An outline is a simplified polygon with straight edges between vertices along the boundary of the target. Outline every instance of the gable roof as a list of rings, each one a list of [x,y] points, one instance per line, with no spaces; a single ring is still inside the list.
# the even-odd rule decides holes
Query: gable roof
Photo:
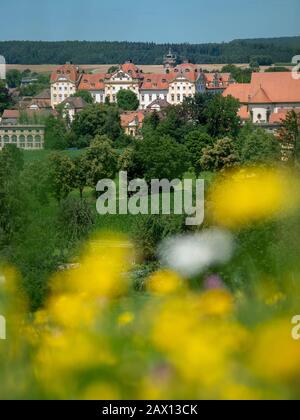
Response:
[[[72,108],[77,109],[82,109],[88,105],[86,101],[83,98],[79,97],[70,97],[66,99],[62,102],[62,105],[67,105],[67,104],[71,106]]]
[[[300,80],[295,80],[290,72],[279,72],[277,73],[252,73],[251,84],[238,84],[230,85],[223,94],[225,96],[231,95],[240,100],[241,103],[249,103],[253,104],[268,103],[300,103]]]
[[[44,90],[35,96],[34,95],[34,99],[40,99],[51,100],[51,93],[50,89],[44,89]]]
[[[142,82],[141,90],[168,90],[169,88],[169,84],[168,75],[166,74],[145,74],[144,77],[143,84]]]
[[[4,110],[2,117],[2,119],[18,119],[20,117],[20,113],[19,110]]]
[[[100,73],[98,74],[84,74],[81,79],[78,89],[81,90],[87,90],[91,91],[96,90],[104,90],[105,88],[105,84],[104,79],[105,81],[106,74]]]
[[[51,73],[51,83],[57,82],[59,78],[64,77],[69,81],[75,83],[78,81],[79,77],[79,71],[77,66],[70,64],[66,64],[64,65],[59,67]]]
[[[144,112],[140,111],[133,111],[131,112],[126,112],[122,113],[120,117],[121,119],[121,125],[123,128],[128,127],[131,123],[135,123],[139,126],[141,126],[145,117]]]

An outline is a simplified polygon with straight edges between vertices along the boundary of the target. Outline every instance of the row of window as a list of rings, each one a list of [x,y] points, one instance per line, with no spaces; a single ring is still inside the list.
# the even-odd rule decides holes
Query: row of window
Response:
[[[159,94],[154,95],[150,94],[147,96],[149,97],[149,101],[152,102],[153,100],[157,100],[161,98],[161,95]],[[145,102],[146,96],[148,95],[141,95],[141,102]],[[167,100],[167,95],[163,95],[163,99],[166,100]]]
[[[191,99],[192,95],[191,94],[187,96],[188,95],[184,94],[181,96],[179,93],[177,96],[177,102],[180,102],[188,97],[190,97]],[[175,102],[175,96],[173,93],[171,96],[171,101],[174,102]]]
[[[64,86],[59,86],[58,90],[60,91],[65,90],[65,87],[67,90],[68,86],[68,85]],[[70,89],[68,90],[73,91],[74,88],[72,86],[68,88]],[[53,88],[56,92],[57,88],[56,86],[55,86]]]
[[[0,143],[2,142],[5,144],[11,143],[15,144],[19,142],[20,143],[41,143],[42,139],[41,136],[37,135],[34,137],[31,135],[26,136],[22,135],[19,136],[15,135],[10,136],[6,135],[5,134],[2,138],[0,135]]]
[[[175,85],[174,87],[173,85],[171,88],[174,92],[175,88],[175,87],[176,86],[176,88],[178,89],[176,90],[181,90],[185,91],[186,90],[186,86],[178,86]],[[191,91],[192,90],[192,86],[189,86],[189,90]]]

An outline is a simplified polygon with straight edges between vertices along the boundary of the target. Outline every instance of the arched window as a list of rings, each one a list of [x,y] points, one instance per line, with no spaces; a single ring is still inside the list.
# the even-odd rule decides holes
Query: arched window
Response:
[[[35,138],[35,146],[36,148],[40,148],[41,146],[41,137],[40,135],[36,135]]]
[[[33,137],[32,135],[28,135],[27,138],[27,147],[29,148],[33,148]]]
[[[10,139],[8,135],[6,135],[3,137],[4,143],[4,144],[8,144],[10,141]]]
[[[12,137],[12,142],[13,144],[17,144],[17,137],[18,136],[14,135]]]

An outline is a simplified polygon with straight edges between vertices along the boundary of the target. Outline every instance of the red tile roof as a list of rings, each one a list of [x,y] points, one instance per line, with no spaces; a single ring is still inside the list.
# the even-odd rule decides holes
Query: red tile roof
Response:
[[[18,119],[20,117],[20,113],[19,110],[4,110],[2,117],[4,119]]]
[[[168,90],[169,86],[169,80],[168,74],[146,74],[145,73],[143,82],[141,88],[143,90]]]
[[[300,103],[300,80],[295,80],[290,72],[280,72],[276,73],[252,73],[251,84],[237,84],[229,86],[224,93],[224,96],[232,95],[238,99],[243,103]]]
[[[140,111],[134,111],[132,112],[125,112],[121,114],[121,126],[124,128],[128,127],[131,123],[137,121],[140,128],[142,125],[143,121],[145,117],[144,112]]]
[[[81,79],[78,89],[81,90],[87,90],[91,91],[96,90],[104,90],[105,88],[105,80],[106,74],[102,74],[98,73],[100,74],[84,74]]]
[[[78,82],[79,76],[79,72],[77,66],[70,64],[66,64],[64,65],[59,67],[54,71],[52,72],[51,77],[51,83],[56,82],[59,78],[64,76],[65,77],[70,81],[74,83]]]
[[[143,78],[143,73],[137,68],[135,64],[131,63],[126,63],[122,65],[121,66],[121,70],[125,73],[129,74],[131,77],[135,79],[136,78],[138,79]]]
[[[272,124],[280,123],[286,119],[287,115],[291,110],[292,109],[282,108],[276,113],[272,113],[270,117],[269,122]],[[293,109],[300,114],[300,107],[296,109]]]
[[[238,83],[234,84],[231,84],[228,86],[223,94],[223,96],[227,97],[228,96],[232,96],[238,99],[242,103],[248,103],[251,90],[251,84],[245,84]]]

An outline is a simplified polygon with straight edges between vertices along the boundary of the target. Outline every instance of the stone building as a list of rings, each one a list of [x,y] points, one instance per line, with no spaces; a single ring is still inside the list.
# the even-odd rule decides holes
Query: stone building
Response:
[[[6,144],[13,144],[22,149],[29,150],[38,150],[43,149],[44,145],[44,141],[45,127],[42,125],[21,125],[17,124],[13,125],[5,125],[1,123],[0,126],[0,151]]]

